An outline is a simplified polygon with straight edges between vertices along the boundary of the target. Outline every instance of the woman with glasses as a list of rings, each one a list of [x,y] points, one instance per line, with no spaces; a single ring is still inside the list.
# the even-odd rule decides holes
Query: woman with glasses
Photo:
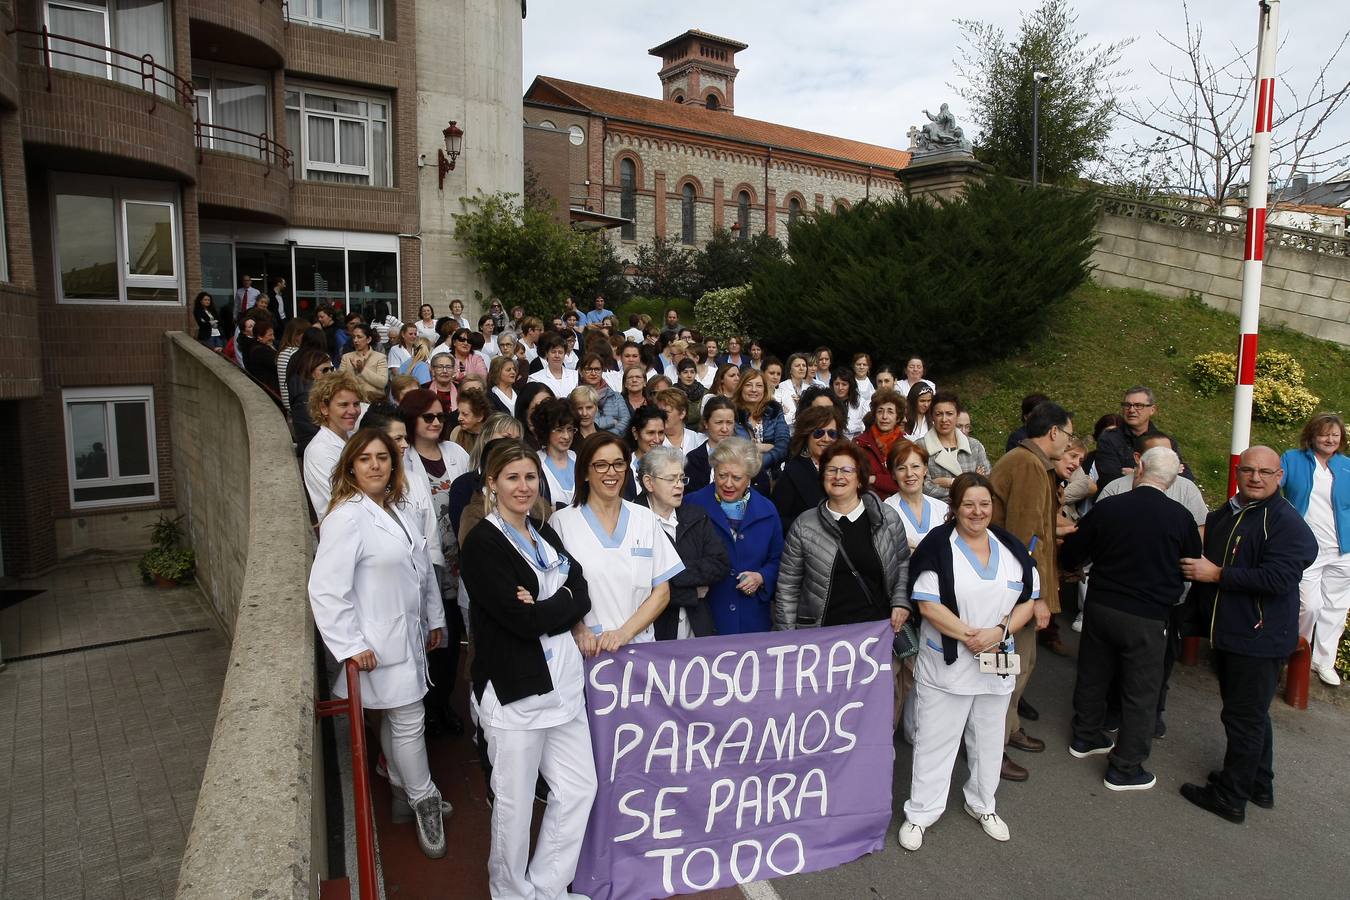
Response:
[[[884,501],[896,492],[897,486],[891,475],[887,462],[888,454],[893,445],[904,438],[900,423],[904,401],[893,390],[876,390],[871,394],[870,411],[864,420],[865,430],[855,441],[866,455],[872,475],[871,490]]]
[[[974,472],[960,475],[950,488],[949,521],[931,531],[910,560],[910,595],[921,613],[920,650],[915,659],[915,737],[910,795],[904,806],[905,818],[898,835],[900,846],[913,852],[921,848],[927,830],[945,811],[954,763],[964,736],[970,775],[964,786],[964,809],[993,840],[1009,841],[1009,828],[995,812],[995,793],[999,785],[1005,737],[1005,718],[1016,678],[981,670],[978,654],[999,647],[1011,648],[1013,635],[1030,621],[1040,586],[1035,565],[1018,538],[992,524],[994,508],[993,489],[987,478]]]
[[[654,640],[653,624],[669,602],[670,580],[685,568],[654,512],[622,498],[624,487],[630,473],[631,450],[618,437],[602,431],[583,442],[577,456],[577,484],[572,506],[557,512],[550,522],[562,537],[567,553],[585,569],[592,605],[584,621],[590,630],[577,632],[583,656],[616,651],[630,642],[644,642]]]
[[[515,388],[518,375],[518,368],[514,359],[503,355],[493,359],[488,371],[488,383],[490,387],[489,399],[494,411],[509,415],[513,414],[517,396]]]
[[[637,502],[652,509],[686,568],[670,580],[670,602],[654,624],[655,640],[666,640],[708,636],[716,633],[715,625],[706,597],[712,585],[724,578],[730,567],[730,557],[706,513],[700,506],[682,503],[690,479],[684,474],[681,454],[673,447],[656,447],[645,456],[639,469],[639,476],[644,490]]]
[[[955,478],[964,473],[974,471],[985,476],[989,474],[990,464],[982,443],[968,436],[957,428],[957,420],[961,410],[960,399],[954,394],[945,392],[934,396],[930,410],[933,427],[926,432],[919,441],[927,452],[928,469],[924,493],[944,501]]]
[[[789,447],[788,460],[773,490],[773,502],[778,511],[783,529],[788,529],[800,514],[819,505],[824,498],[819,475],[820,454],[843,435],[844,417],[836,405],[832,403],[827,406],[808,406],[799,411]]]
[[[838,440],[823,451],[820,475],[825,498],[820,505],[798,517],[786,536],[774,606],[774,628],[779,631],[888,620],[897,634],[913,612],[907,582],[910,550],[900,516],[867,489],[871,469],[865,452],[847,440]],[[900,661],[894,660],[893,727],[898,725],[908,683],[900,675]]]
[[[582,640],[595,641],[582,622],[591,606],[587,574],[591,576],[550,525],[531,516],[542,478],[538,458],[517,441],[496,441],[486,459],[483,493],[487,515],[465,536],[463,573],[473,637],[471,708],[482,732],[479,748],[489,766],[492,801],[488,873],[492,898],[565,897],[574,872],[597,785],[584,696],[584,666],[578,648]],[[531,823],[539,778],[548,783],[548,797],[533,858],[530,854]]]
[[[704,415],[705,442],[685,456],[685,472],[690,477],[689,492],[701,489],[711,483],[712,475],[710,455],[723,440],[735,436],[736,418],[736,411],[733,403],[725,397],[714,397],[708,404]]]
[[[616,434],[623,434],[630,414],[623,397],[611,389],[604,377],[604,363],[600,353],[588,352],[582,356],[579,369],[580,384],[591,388],[595,395],[595,405],[594,424],[596,428]]]
[[[751,485],[760,470],[760,455],[752,443],[742,438],[731,437],[722,441],[710,455],[713,483],[690,494],[689,503],[703,508],[727,549],[731,564],[725,575],[710,587],[707,599],[719,635],[769,631],[771,623],[771,603],[777,581],[783,544],[782,526],[772,503]]]
[[[541,462],[548,497],[556,508],[563,508],[571,504],[575,489],[575,476],[576,454],[571,450],[576,432],[576,416],[567,400],[555,399],[542,402],[531,415],[532,430],[541,448],[538,452]]]

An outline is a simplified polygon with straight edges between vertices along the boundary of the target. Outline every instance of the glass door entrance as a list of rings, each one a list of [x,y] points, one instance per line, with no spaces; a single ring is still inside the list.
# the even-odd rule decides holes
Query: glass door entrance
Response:
[[[288,319],[296,315],[296,306],[292,286],[292,265],[290,248],[285,245],[235,244],[235,288],[244,274],[252,276],[254,287],[265,293],[270,293],[273,281],[277,277],[286,279],[286,288],[282,291],[284,307],[282,316]]]

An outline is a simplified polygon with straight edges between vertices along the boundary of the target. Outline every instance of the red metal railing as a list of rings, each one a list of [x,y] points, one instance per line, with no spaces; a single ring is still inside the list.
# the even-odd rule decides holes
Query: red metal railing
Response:
[[[352,755],[354,810],[357,850],[359,893],[360,900],[377,900],[378,896],[373,810],[358,666],[354,659],[348,659],[345,664],[349,698],[315,702],[315,718],[346,715],[349,720]]]
[[[104,67],[110,80],[119,80],[111,71],[116,70],[140,78],[140,88],[152,97],[151,112],[155,109],[158,98],[163,95],[188,108],[196,106],[192,82],[178,75],[175,71],[156,62],[151,54],[137,55],[115,48],[64,35],[51,34],[45,25],[39,30],[16,28],[7,31],[38,39],[24,45],[24,49],[40,52],[47,79],[47,90],[51,91],[51,72],[53,68],[73,70],[53,63],[53,57],[65,58]],[[77,49],[69,49],[65,46],[53,46],[54,41]]]
[[[271,166],[281,167],[290,171],[292,164],[292,152],[265,132],[255,133],[227,126],[205,123],[198,118],[194,122],[195,137],[199,163],[204,151],[209,149],[251,156],[256,155]],[[230,148],[220,148],[218,144],[227,144]]]

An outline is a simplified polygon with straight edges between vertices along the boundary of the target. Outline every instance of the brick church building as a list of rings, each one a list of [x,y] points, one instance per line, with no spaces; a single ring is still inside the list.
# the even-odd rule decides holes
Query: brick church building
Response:
[[[659,99],[543,76],[536,77],[524,96],[526,164],[575,225],[620,226],[611,234],[627,258],[656,236],[698,247],[723,227],[745,238],[762,231],[786,241],[788,223],[805,211],[845,208],[871,196],[888,196],[901,186],[895,172],[908,164],[909,152],[766,122],[735,114],[736,54],[748,45],[692,29],[648,51],[661,59]]]

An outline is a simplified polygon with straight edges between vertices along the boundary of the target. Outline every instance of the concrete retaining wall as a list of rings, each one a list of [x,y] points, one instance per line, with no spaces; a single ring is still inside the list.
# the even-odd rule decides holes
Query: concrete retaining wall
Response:
[[[1195,292],[1208,304],[1236,315],[1240,307],[1243,254],[1243,234],[1217,234],[1110,213],[1102,215],[1098,228],[1099,244],[1093,256],[1096,280],[1107,287],[1142,288],[1162,295],[1180,297]],[[1274,242],[1267,244],[1263,271],[1262,320],[1282,323],[1305,334],[1350,345],[1350,258],[1275,246]]]
[[[181,869],[177,897],[206,900],[234,897],[262,900],[297,900],[317,896],[311,823],[314,788],[314,648],[306,588],[311,542],[302,488],[287,427],[276,405],[240,371],[180,332],[167,334],[173,402],[171,433],[179,510],[186,515],[189,540],[198,557],[198,581],[230,632],[232,648],[210,752]]]

